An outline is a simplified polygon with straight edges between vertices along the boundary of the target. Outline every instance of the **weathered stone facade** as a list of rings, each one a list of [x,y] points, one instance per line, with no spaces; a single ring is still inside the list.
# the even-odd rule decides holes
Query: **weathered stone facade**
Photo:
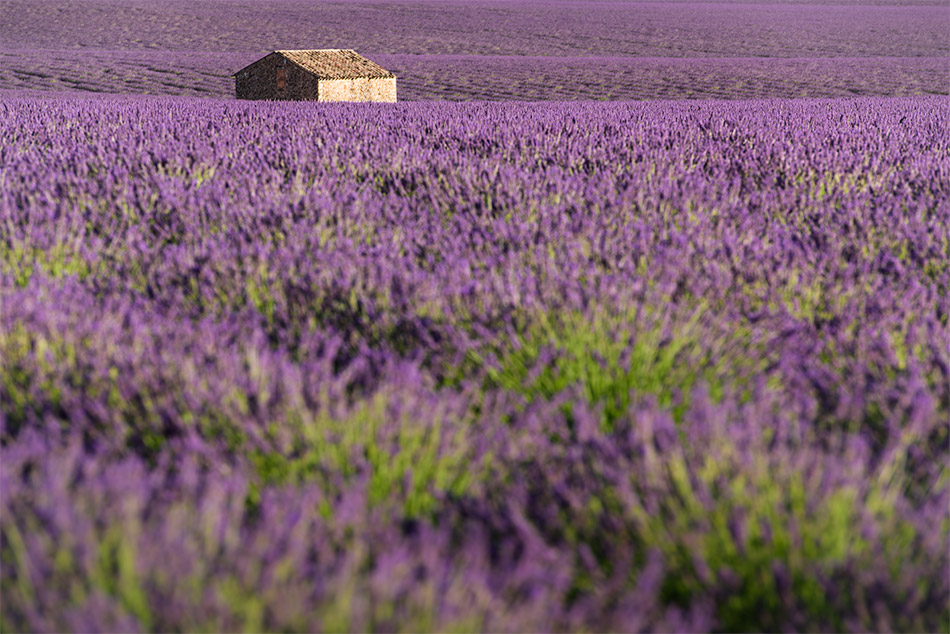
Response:
[[[356,101],[363,102],[396,102],[396,77],[378,65],[350,50],[314,50],[310,51],[276,51],[235,73],[235,91],[237,99],[270,100]]]
[[[235,74],[236,95],[238,99],[269,100],[316,100],[318,93],[318,78],[312,74],[277,53],[273,53]]]
[[[396,92],[396,78],[318,80],[318,100],[322,101],[389,102],[393,103],[397,101]]]

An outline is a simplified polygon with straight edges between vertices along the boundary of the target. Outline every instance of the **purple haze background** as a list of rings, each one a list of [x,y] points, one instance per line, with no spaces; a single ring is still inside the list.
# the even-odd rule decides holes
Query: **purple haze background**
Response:
[[[789,3],[589,2],[175,2],[19,0],[0,4],[0,631],[814,631],[949,631],[950,627],[950,56],[946,2]],[[402,100],[566,101],[555,103],[312,104],[236,102],[229,74],[274,47],[354,47],[397,72]],[[593,99],[669,99],[597,104]]]
[[[170,0],[142,3],[125,0],[5,0],[0,6],[0,90],[28,89],[232,97],[232,73],[275,48],[353,48],[383,63],[398,74],[400,98],[408,100],[517,100],[886,96],[950,94],[950,6],[945,2],[803,3],[582,2],[429,1],[316,3],[296,0],[202,2]]]

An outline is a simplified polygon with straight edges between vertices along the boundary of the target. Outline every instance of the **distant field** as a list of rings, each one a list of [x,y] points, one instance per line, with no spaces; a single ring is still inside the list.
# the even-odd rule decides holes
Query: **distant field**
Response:
[[[841,57],[950,55],[950,43],[945,35],[949,7],[943,2],[875,6],[814,3],[804,4],[713,2],[709,3],[596,1],[477,0],[473,2],[441,0],[311,2],[300,0],[226,0],[215,2],[172,0],[138,3],[125,0],[5,0],[0,6],[4,48],[26,48],[154,50],[218,52],[259,52],[277,48],[356,48],[370,54],[441,54],[590,56]]]
[[[943,3],[828,4],[824,3],[552,2],[350,2],[320,3],[256,0],[202,3],[165,0],[138,5],[124,0],[0,2],[0,91],[29,90],[187,95],[227,97],[234,91],[230,74],[274,48],[355,48],[398,73],[401,100],[513,100],[895,96],[950,93],[950,7]]]
[[[399,100],[512,100],[739,99],[798,97],[906,96],[950,93],[950,58],[722,58],[526,57],[483,55],[383,55],[374,55],[374,59],[397,74]],[[230,74],[256,57],[241,53],[161,52],[137,51],[39,51],[0,51],[0,90],[41,90],[221,97],[233,97],[235,87]]]

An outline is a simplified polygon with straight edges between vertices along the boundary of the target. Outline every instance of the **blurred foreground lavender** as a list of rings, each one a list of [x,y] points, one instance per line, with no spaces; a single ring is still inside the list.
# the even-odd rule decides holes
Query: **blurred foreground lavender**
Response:
[[[0,102],[0,498],[1,630],[493,630],[948,630],[950,374],[950,101],[943,99],[514,105],[400,104],[392,106],[246,103],[157,99],[22,99]]]

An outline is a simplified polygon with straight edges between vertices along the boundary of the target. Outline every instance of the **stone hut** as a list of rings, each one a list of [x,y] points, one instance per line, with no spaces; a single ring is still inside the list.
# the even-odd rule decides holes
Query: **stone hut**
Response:
[[[323,49],[319,50],[278,50],[245,67],[234,74],[237,99],[259,100],[302,100],[325,101],[396,102],[396,77],[390,72],[352,50],[342,49]]]

